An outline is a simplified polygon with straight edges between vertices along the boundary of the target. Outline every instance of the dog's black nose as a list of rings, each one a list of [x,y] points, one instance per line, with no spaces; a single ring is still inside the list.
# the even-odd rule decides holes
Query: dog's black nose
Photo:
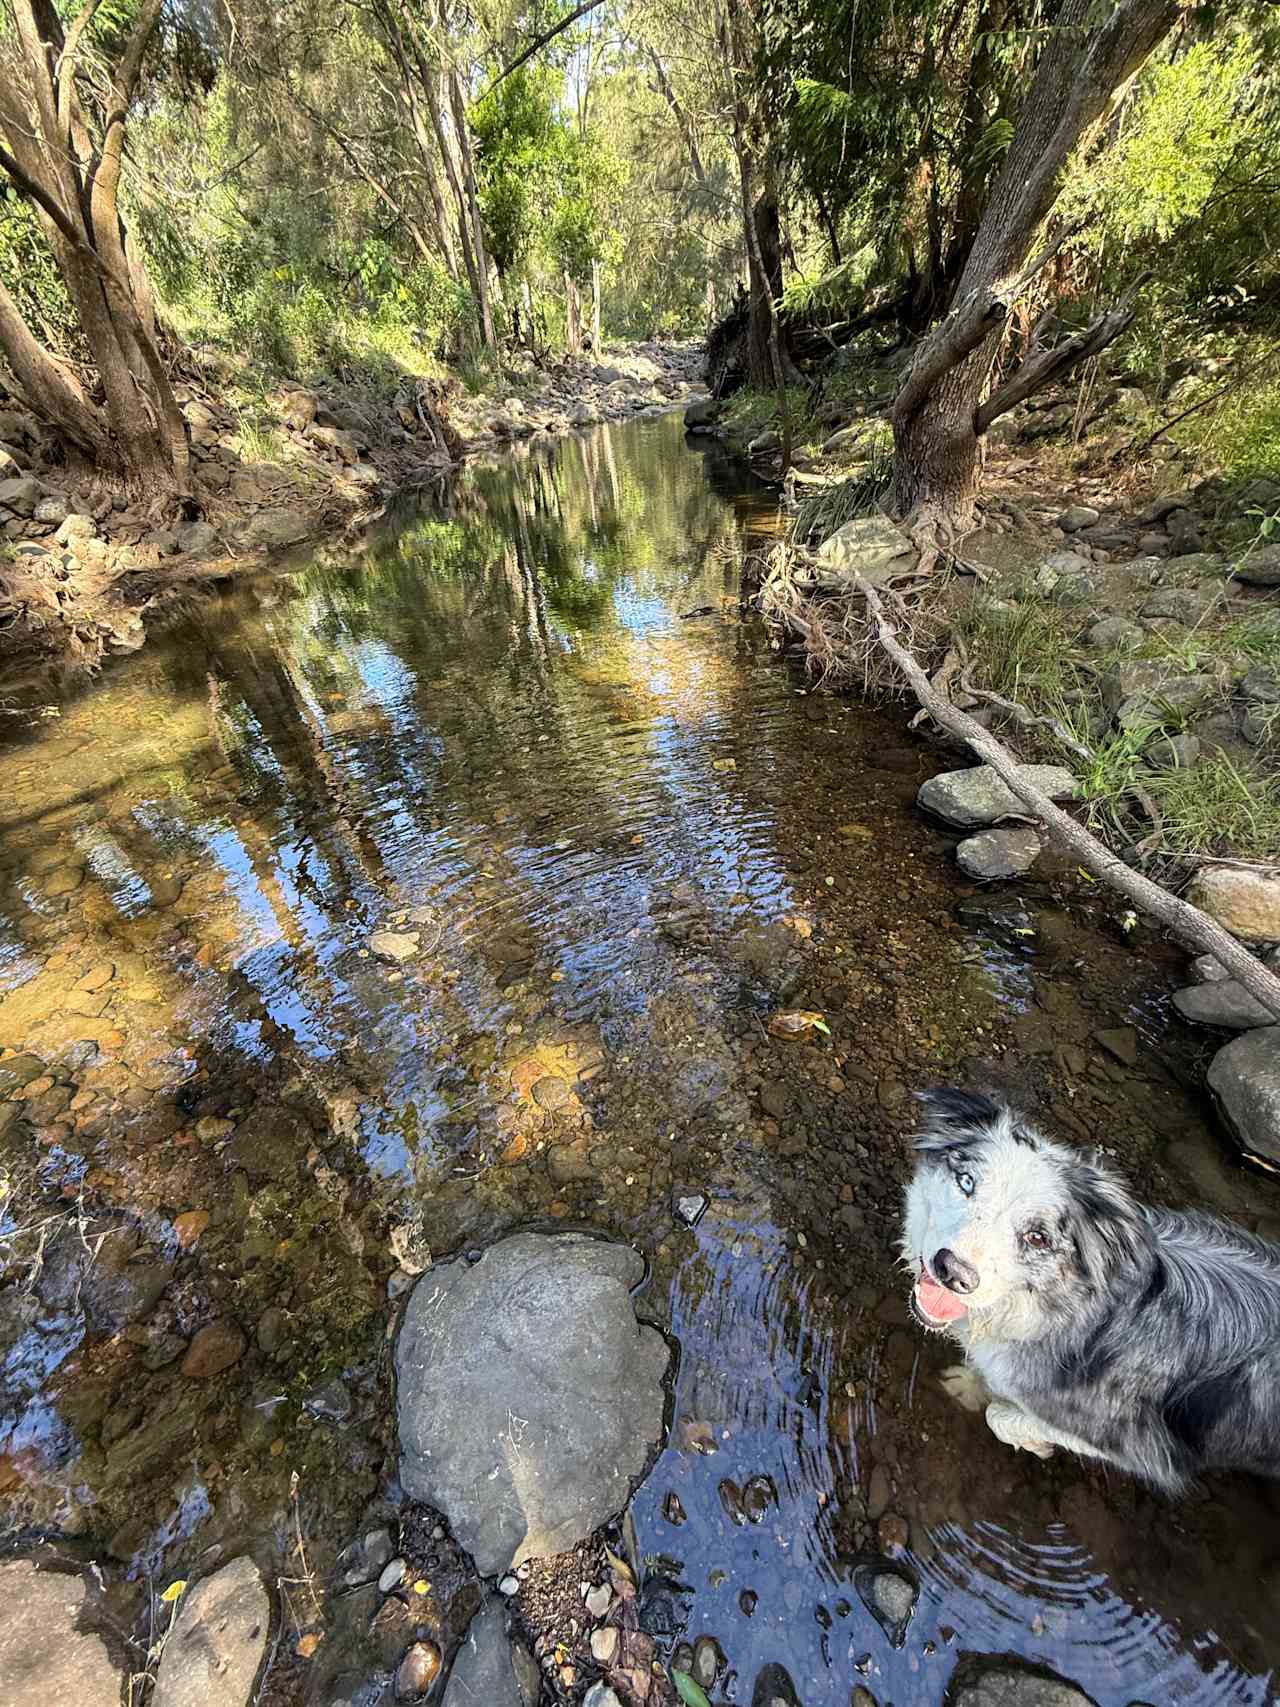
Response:
[[[944,1247],[935,1253],[931,1265],[934,1276],[943,1285],[957,1294],[966,1294],[975,1290],[980,1280],[976,1269],[948,1248]]]

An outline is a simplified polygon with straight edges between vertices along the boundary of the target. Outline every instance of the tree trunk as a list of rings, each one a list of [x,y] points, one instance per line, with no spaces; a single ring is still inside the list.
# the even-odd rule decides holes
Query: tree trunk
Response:
[[[978,414],[991,377],[1005,318],[1031,274],[1023,275],[1029,253],[1056,200],[1062,169],[1090,127],[1103,115],[1120,85],[1133,75],[1177,19],[1178,0],[1117,0],[1100,24],[1090,26],[1094,0],[1065,0],[1048,36],[1010,148],[989,199],[946,319],[924,340],[898,394],[893,413],[895,449],[894,506],[927,549],[946,551],[957,536],[972,529],[982,460]]]
[[[76,80],[77,48],[97,9],[97,0],[87,0],[66,31],[53,8],[36,0],[13,0],[14,37],[9,52],[18,58],[29,103],[20,95],[18,78],[0,78],[0,164],[37,211],[98,370],[106,405],[100,413],[24,325],[8,292],[0,302],[0,343],[33,408],[75,447],[125,474],[136,491],[189,493],[190,464],[185,426],[156,342],[152,293],[140,257],[127,238],[119,211],[119,186],[125,150],[127,116],[135,94],[144,52],[158,22],[163,0],[142,0],[111,76],[97,135],[82,108]]]
[[[496,345],[488,288],[488,262],[484,239],[469,131],[460,80],[456,71],[451,69],[449,75],[449,89],[451,106],[460,149],[477,279],[479,288],[479,304],[483,341],[490,349]]]

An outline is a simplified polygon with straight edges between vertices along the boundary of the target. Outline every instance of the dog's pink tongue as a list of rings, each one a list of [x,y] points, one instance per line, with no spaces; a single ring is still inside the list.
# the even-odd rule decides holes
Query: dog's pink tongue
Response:
[[[941,1285],[927,1274],[922,1274],[917,1284],[917,1297],[925,1313],[934,1320],[954,1320],[966,1315],[967,1307],[963,1299]]]

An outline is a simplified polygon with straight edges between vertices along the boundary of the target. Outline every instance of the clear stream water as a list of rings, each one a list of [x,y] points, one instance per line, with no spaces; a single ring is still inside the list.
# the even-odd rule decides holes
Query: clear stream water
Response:
[[[1103,1143],[1152,1194],[1213,1204],[1268,1232],[1280,1232],[1280,1186],[1236,1167],[1194,1091],[1203,1044],[1167,1019],[1178,960],[1152,936],[1126,941],[1102,896],[1053,868],[1014,897],[975,894],[911,803],[940,758],[908,735],[903,716],[811,693],[738,605],[743,546],[777,529],[772,499],[668,416],[544,444],[469,471],[448,507],[391,521],[359,551],[339,546],[199,604],[180,625],[55,704],[16,691],[0,719],[0,1044],[24,1057],[0,1061],[0,1151],[10,1183],[0,1316],[0,1497],[15,1539],[52,1534],[65,1557],[100,1561],[118,1628],[141,1629],[148,1590],[249,1549],[284,1586],[287,1631],[314,1623],[294,1550],[299,1525],[320,1578],[395,1469],[386,1343],[391,1274],[522,1224],[581,1226],[634,1241],[652,1265],[639,1307],[680,1340],[671,1438],[632,1507],[639,1549],[670,1588],[671,1636],[714,1634],[730,1668],[718,1691],[746,1703],[767,1666],[784,1667],[805,1707],[846,1706],[859,1683],[884,1707],[934,1707],[963,1653],[1012,1653],[1071,1677],[1103,1706],[1271,1702],[1280,1647],[1280,1503],[1260,1483],[1224,1478],[1174,1507],[1093,1466],[1015,1458],[937,1387],[947,1350],[909,1323],[894,1246],[916,1086],[951,1079],[1006,1088],[1063,1136]],[[764,1022],[779,1005],[821,1009],[832,1037],[812,1044],[770,1038]],[[309,1673],[283,1642],[272,1698],[302,1699]],[[906,1628],[873,1614],[875,1577],[894,1570]],[[402,964],[369,951],[370,933],[389,929],[414,938]],[[213,1319],[225,1332],[193,1362],[190,1337]],[[693,1229],[674,1208],[689,1193],[708,1199]]]

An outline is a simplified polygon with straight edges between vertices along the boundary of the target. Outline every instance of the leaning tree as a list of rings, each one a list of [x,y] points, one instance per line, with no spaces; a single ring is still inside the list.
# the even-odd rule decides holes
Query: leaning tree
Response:
[[[1085,330],[1050,346],[1034,339],[1021,364],[993,385],[996,360],[1010,310],[1057,245],[1049,244],[1032,260],[1033,250],[1058,197],[1062,174],[1069,159],[1185,9],[1180,0],[1062,0],[1048,26],[1035,74],[945,318],[920,343],[894,403],[895,507],[923,547],[928,564],[973,525],[984,437],[993,422],[1015,405],[1112,341],[1131,322],[1133,310],[1127,301],[1101,315]]]
[[[37,337],[0,279],[0,354],[32,411],[75,455],[114,473],[136,492],[188,494],[191,462],[182,414],[175,401],[157,340],[153,299],[146,270],[121,216],[120,195],[128,116],[138,91],[143,60],[160,18],[163,0],[140,0],[122,29],[117,19],[96,29],[100,0],[87,0],[65,25],[51,0],[6,0],[7,20],[0,13],[0,168],[34,208],[52,251],[98,377],[100,399]]]

